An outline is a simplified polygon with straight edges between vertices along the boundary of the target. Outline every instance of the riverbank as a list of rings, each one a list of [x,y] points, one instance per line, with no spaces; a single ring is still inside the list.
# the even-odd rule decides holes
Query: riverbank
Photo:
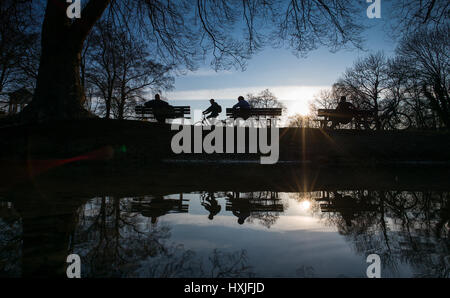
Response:
[[[259,163],[261,153],[248,153],[248,130],[245,148],[246,153],[223,154],[190,153],[174,154],[170,143],[177,131],[172,131],[170,125],[160,125],[153,123],[138,121],[128,121],[97,119],[84,120],[69,121],[28,126],[6,127],[0,129],[0,156],[3,161],[31,161],[54,160],[69,162],[99,161],[103,163],[132,166],[138,166],[163,162],[184,163],[218,162],[227,163],[251,162]],[[450,134],[445,132],[423,131],[362,131],[348,130],[326,131],[318,129],[279,128],[279,162],[283,163],[346,166],[406,165],[411,164],[450,165]],[[210,131],[202,131],[204,136]]]

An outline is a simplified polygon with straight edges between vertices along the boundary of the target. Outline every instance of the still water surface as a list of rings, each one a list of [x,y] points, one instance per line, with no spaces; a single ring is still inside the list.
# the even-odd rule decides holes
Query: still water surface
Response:
[[[71,205],[49,200],[40,203],[38,207],[31,207],[28,203],[0,201],[0,276],[32,276],[65,275],[65,257],[72,252],[81,255],[82,277],[366,277],[366,256],[375,253],[380,256],[382,264],[382,277],[450,277],[449,211],[450,193],[445,191],[335,189],[307,192],[285,192],[263,191],[244,192],[228,191],[200,191],[184,193],[163,194],[153,193],[141,196],[125,197],[104,196],[81,199]]]

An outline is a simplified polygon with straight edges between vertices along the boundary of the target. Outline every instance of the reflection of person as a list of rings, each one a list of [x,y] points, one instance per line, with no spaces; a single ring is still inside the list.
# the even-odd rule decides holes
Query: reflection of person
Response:
[[[251,212],[251,206],[250,202],[246,199],[239,199],[239,195],[237,193],[237,197],[235,197],[231,194],[227,194],[226,196],[228,197],[231,204],[231,210],[233,214],[237,217],[238,217],[238,222],[241,226],[244,223],[247,218],[251,215],[250,210]]]
[[[238,103],[236,104],[232,107],[233,111],[233,118],[241,118],[245,120],[249,118],[250,111],[251,107],[249,103],[245,100],[243,96],[239,96],[238,99]]]
[[[166,102],[160,99],[160,95],[156,94],[154,100],[150,100],[143,105],[148,108],[152,108],[153,110],[153,114],[156,120],[160,123],[165,123],[165,121],[172,113],[173,115],[173,107]]]
[[[210,193],[208,193],[208,195],[206,199],[205,200],[207,201],[200,204],[205,207],[206,210],[210,213],[208,217],[211,220],[213,220],[214,216],[218,214],[221,210],[221,206],[219,205],[217,200],[215,199],[214,194]]]
[[[348,102],[347,101],[345,96],[342,96],[335,110],[340,115],[331,118],[332,122],[332,124],[331,128],[334,129],[337,125],[341,123],[343,124],[347,124],[351,121],[353,116],[352,113],[354,109],[354,105]]]
[[[170,211],[170,206],[167,205],[167,201],[165,201],[163,196],[155,196],[152,200],[151,199],[150,206],[154,208],[148,208],[145,213],[146,213],[146,216],[150,216],[151,218],[151,223],[156,225],[158,218],[166,214],[169,209]]]
[[[151,198],[151,200],[142,202],[141,201],[133,202],[132,207],[133,212],[137,212],[141,213],[145,217],[151,218],[151,223],[156,224],[159,217],[163,216],[174,210],[179,206],[179,201],[171,199],[165,199],[163,195],[155,194]]]
[[[355,212],[354,212],[356,207],[354,198],[348,195],[343,195],[336,192],[334,192],[334,198],[333,205],[337,208],[338,208],[340,213],[346,224],[346,226],[350,227],[352,226],[352,222],[355,218]]]
[[[237,218],[238,216],[238,222],[241,226],[245,221],[247,217],[248,218],[250,215],[250,211],[248,210],[233,210],[232,212]]]
[[[207,114],[210,113],[210,115],[206,117],[208,118],[206,119],[215,118],[216,118],[222,110],[221,106],[215,102],[215,100],[214,99],[210,99],[211,106],[210,104],[210,106],[207,110],[203,111],[203,114]]]

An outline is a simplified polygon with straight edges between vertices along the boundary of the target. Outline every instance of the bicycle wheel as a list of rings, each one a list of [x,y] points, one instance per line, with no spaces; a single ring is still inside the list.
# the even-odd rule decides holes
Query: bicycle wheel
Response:
[[[404,130],[409,129],[412,123],[412,122],[409,116],[405,114],[401,113],[397,113],[390,117],[388,123],[390,128],[394,130]]]
[[[376,124],[374,119],[369,119],[365,120],[361,119],[356,119],[355,123],[357,128],[358,129],[371,130],[375,130],[376,128]]]

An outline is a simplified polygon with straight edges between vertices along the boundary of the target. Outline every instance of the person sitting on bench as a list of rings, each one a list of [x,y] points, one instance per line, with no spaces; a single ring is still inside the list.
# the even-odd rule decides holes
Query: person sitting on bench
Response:
[[[207,110],[203,111],[204,116],[205,115],[209,113],[211,114],[205,118],[209,119],[212,118],[216,118],[220,113],[222,110],[221,106],[215,102],[215,100],[214,99],[210,99],[211,106],[210,104],[210,106]]]
[[[239,96],[238,99],[238,103],[236,104],[232,107],[233,111],[233,117],[234,119],[241,118],[244,120],[246,120],[248,119],[250,115],[250,111],[251,107],[249,103],[245,100],[243,96]]]
[[[160,123],[165,123],[165,120],[170,117],[173,113],[173,106],[170,105],[166,102],[160,99],[160,95],[156,94],[154,100],[150,100],[143,105],[147,108],[152,108],[153,110],[153,114],[156,120]]]
[[[349,124],[353,117],[353,112],[354,108],[353,104],[350,103],[346,101],[346,96],[342,96],[338,105],[335,109],[338,115],[338,116],[333,117],[329,117],[332,122],[331,130],[332,129],[334,129],[337,125],[342,124]]]

